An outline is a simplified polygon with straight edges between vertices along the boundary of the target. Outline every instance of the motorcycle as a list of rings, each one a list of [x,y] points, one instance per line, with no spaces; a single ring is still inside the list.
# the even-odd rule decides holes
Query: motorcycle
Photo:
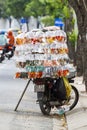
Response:
[[[39,104],[41,111],[44,115],[49,115],[51,113],[51,109],[55,107],[59,110],[61,108],[63,108],[63,110],[68,111],[72,110],[77,104],[79,99],[79,94],[77,88],[75,86],[71,85],[71,89],[70,96],[67,98],[63,98],[63,96],[58,93],[58,86],[57,88],[56,83],[59,79],[60,78],[56,78],[54,79],[50,77],[44,77],[46,78],[42,78],[40,79],[38,78],[33,81],[35,85],[34,88],[34,89],[37,94],[37,101]],[[69,83],[73,83],[75,81],[71,79],[73,78],[68,78]]]
[[[6,47],[5,45],[3,52],[5,53],[3,53],[5,56],[6,57],[9,59],[14,56],[15,46],[6,44]]]
[[[7,47],[7,44],[3,46],[0,50],[0,62],[4,61],[6,57],[9,59],[14,56],[15,46],[12,46],[8,45]]]
[[[0,64],[5,58],[3,54],[3,52],[4,51],[0,50]]]

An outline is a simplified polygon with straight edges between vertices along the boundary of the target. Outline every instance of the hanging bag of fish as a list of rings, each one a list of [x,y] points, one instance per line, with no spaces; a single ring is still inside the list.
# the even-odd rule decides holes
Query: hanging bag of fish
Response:
[[[44,69],[44,66],[36,66],[36,70],[35,74],[36,78],[42,78]]]
[[[28,73],[28,78],[35,78],[35,66],[27,66],[26,69]]]

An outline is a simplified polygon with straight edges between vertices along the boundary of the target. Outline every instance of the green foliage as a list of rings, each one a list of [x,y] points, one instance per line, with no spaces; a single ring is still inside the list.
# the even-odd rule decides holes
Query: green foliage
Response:
[[[71,22],[71,23],[74,27],[75,21],[74,17]]]
[[[26,5],[25,12],[27,15],[28,16],[32,16],[36,17],[40,16],[45,15],[45,11],[44,11],[46,7],[44,6],[46,5],[38,0],[38,2],[35,0],[33,0],[27,4]]]
[[[1,6],[2,4],[2,9],[0,11],[4,13],[2,14],[5,14],[1,16],[4,16],[5,15],[9,17],[10,16],[14,16],[15,18],[26,17],[32,16],[36,17],[41,16],[49,16],[47,15],[54,17],[54,18],[57,17],[64,19],[65,17],[69,17],[69,11],[67,5],[67,0],[54,0],[56,1],[52,0],[0,0]],[[3,11],[2,10],[3,8]]]
[[[6,2],[8,8],[6,10],[7,13],[10,17],[11,15],[14,16],[16,18],[21,18],[19,17],[25,16],[25,10],[24,12],[25,8],[25,5],[30,1],[28,0],[14,0],[10,1],[12,0],[7,0],[7,4]]]
[[[66,6],[64,6],[63,11],[64,15],[66,18],[70,18],[70,11],[68,7]]]
[[[71,42],[74,47],[77,40],[77,34],[75,30],[72,30],[72,32],[68,33],[68,37],[70,42]]]
[[[7,4],[7,0],[0,0],[0,17],[6,18],[7,16],[6,8],[7,9],[8,8],[6,2]]]
[[[54,17],[52,16],[46,16],[42,18],[41,17],[41,21],[45,26],[49,26],[54,25]]]
[[[49,16],[48,15],[50,16],[64,18],[65,16],[63,9],[64,5],[65,4],[61,1],[63,0],[54,0],[56,1],[52,0],[39,0],[35,1],[37,0],[33,0],[27,4],[25,10],[26,14],[29,16],[33,15],[34,17],[43,16],[47,16],[45,15]]]

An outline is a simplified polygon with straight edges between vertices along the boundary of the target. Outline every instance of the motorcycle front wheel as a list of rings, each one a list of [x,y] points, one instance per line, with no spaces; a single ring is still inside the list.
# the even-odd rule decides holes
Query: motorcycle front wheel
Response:
[[[47,101],[46,102],[46,97],[44,97],[44,93],[42,92],[38,92],[37,95],[38,101],[39,99],[39,104],[41,112],[45,115],[49,115],[51,111],[51,107]]]

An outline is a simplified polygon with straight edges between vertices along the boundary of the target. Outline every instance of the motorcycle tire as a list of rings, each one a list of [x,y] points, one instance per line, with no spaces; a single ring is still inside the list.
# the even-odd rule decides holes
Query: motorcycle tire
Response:
[[[0,64],[3,60],[4,62],[5,57],[2,55],[0,58]]]
[[[51,107],[47,102],[43,100],[44,96],[44,93],[42,92],[37,92],[37,97],[39,101],[39,104],[41,112],[45,115],[49,115],[51,111]]]
[[[71,110],[77,105],[79,98],[79,93],[77,89],[77,88],[72,85],[71,84],[72,88],[71,95],[68,103],[70,103],[73,99],[73,101],[69,106],[69,110]],[[74,94],[74,98],[73,96]]]

